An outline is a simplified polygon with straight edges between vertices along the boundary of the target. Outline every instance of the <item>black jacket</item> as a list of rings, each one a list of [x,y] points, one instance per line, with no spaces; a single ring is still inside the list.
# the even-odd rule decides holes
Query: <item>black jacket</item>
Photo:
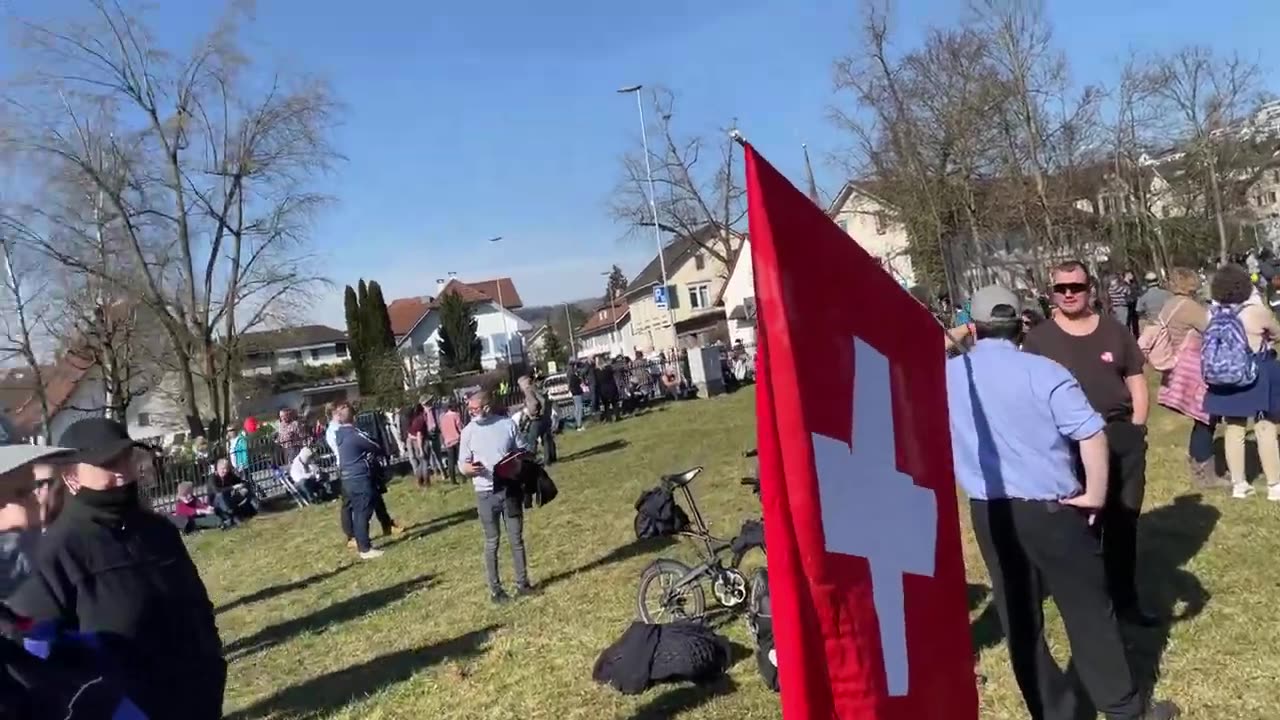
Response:
[[[19,614],[39,621],[54,620],[72,629],[98,634],[103,650],[120,670],[119,682],[150,720],[213,720],[220,717],[226,670],[211,600],[179,533],[169,520],[140,507],[115,514],[89,506],[71,495],[62,514],[41,541],[31,577],[7,603]]]
[[[729,665],[729,643],[697,621],[678,621],[670,624],[647,624],[634,621],[615,643],[601,653],[593,669],[593,679],[597,682],[610,685],[624,694],[639,694],[655,683],[677,681],[708,682],[722,675]]]

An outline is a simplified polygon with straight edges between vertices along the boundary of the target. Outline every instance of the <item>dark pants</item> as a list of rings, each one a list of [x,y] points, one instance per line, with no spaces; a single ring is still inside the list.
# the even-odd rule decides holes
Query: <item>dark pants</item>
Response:
[[[456,443],[445,448],[446,459],[448,476],[451,482],[457,484],[457,479],[459,456],[459,444]]]
[[[354,509],[348,489],[344,486],[342,490],[342,499],[340,507],[340,522],[344,535],[348,539],[358,539],[354,533],[353,521]],[[374,490],[369,501],[372,513],[377,519],[384,533],[390,533],[394,523],[387,509],[382,493]]]
[[[484,534],[485,569],[490,590],[494,593],[502,589],[498,568],[498,549],[500,542],[501,526],[504,520],[512,553],[516,584],[521,587],[528,585],[528,580],[525,549],[523,539],[523,509],[518,497],[508,497],[506,490],[484,491],[476,493],[477,508]]]
[[[1188,444],[1188,455],[1193,462],[1203,463],[1212,460],[1214,455],[1213,441],[1214,437],[1214,425],[1194,421],[1190,434]]]
[[[201,515],[186,517],[181,517],[174,514],[173,521],[180,531],[185,534],[190,534],[202,529],[214,529],[223,526],[224,522],[216,515]]]
[[[543,448],[543,465],[551,465],[557,458],[556,442],[550,418],[544,418],[530,422],[525,432],[525,440],[526,446],[530,452],[536,453],[540,441]]]
[[[1101,537],[1103,559],[1108,585],[1116,612],[1123,613],[1139,609],[1136,585],[1136,562],[1138,522],[1145,494],[1146,451],[1147,447],[1145,429],[1128,422],[1109,422],[1105,428],[1110,454],[1110,471],[1107,502],[1095,526]]]
[[[976,539],[993,584],[993,599],[1007,640],[1012,667],[1032,720],[1073,720],[1080,702],[1074,685],[1077,676],[1093,706],[1113,720],[1139,718],[1144,706],[1128,664],[1122,637],[1108,594],[1107,580],[1096,537],[1091,532],[1084,514],[1055,502],[1011,500],[969,502]],[[1062,616],[1072,653],[1071,666],[1065,674],[1058,668],[1044,639],[1043,597],[1051,595]]]
[[[356,489],[348,488],[345,491],[346,502],[350,505],[351,527],[359,552],[366,552],[372,548],[371,539],[369,533],[369,525],[374,513],[374,497],[378,495],[377,491],[367,488]]]

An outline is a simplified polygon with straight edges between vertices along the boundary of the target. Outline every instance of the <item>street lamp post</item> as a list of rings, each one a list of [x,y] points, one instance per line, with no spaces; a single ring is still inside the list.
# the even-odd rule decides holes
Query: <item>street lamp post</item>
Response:
[[[511,372],[512,366],[509,331],[505,306],[502,295],[501,277],[495,278],[495,284],[497,288],[497,298],[499,305],[499,312],[502,319],[505,355],[509,375]],[[502,236],[497,236],[486,240],[490,243],[496,243],[502,240]]]
[[[569,358],[571,359],[576,358],[576,352],[572,324],[572,319],[568,303],[564,303],[564,307],[566,316],[566,325],[568,333],[569,345]]]
[[[641,129],[648,190],[648,198],[661,274],[663,293],[666,303],[666,313],[672,336],[672,352],[678,350],[678,340],[673,313],[671,307],[670,288],[656,204],[655,189],[647,140],[647,129],[644,117],[642,97],[642,85],[638,84],[617,89],[618,94],[635,94]]]
[[[612,322],[611,339],[611,345],[616,342],[620,350],[621,348],[621,339],[618,330],[616,308],[616,292],[611,283],[607,289],[609,297],[610,313]],[[612,271],[600,273],[603,276],[612,277]]]

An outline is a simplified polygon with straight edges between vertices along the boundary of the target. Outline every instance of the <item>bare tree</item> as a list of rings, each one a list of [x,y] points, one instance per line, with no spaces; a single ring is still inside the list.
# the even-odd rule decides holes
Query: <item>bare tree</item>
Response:
[[[745,217],[745,193],[740,170],[734,166],[734,144],[728,135],[729,128],[723,128],[714,143],[699,135],[684,136],[678,133],[673,122],[676,96],[668,90],[658,88],[649,96],[653,111],[648,114],[649,160],[654,182],[658,229],[673,236],[691,239],[726,267],[731,267],[740,243],[740,227]],[[611,201],[611,210],[615,218],[635,228],[653,232],[654,218],[649,203],[648,171],[643,153],[629,153],[622,158],[623,176]]]
[[[23,266],[21,256],[34,260],[34,253],[20,253],[17,240],[27,234],[25,225],[10,215],[0,214],[0,252],[4,265],[2,283],[6,294],[0,300],[0,324],[4,333],[0,338],[0,358],[17,355],[30,370],[33,380],[32,399],[39,404],[42,435],[46,443],[51,443],[50,410],[45,375],[39,358],[40,354],[37,334],[48,310],[44,295],[45,288],[40,285],[40,269],[35,262]]]
[[[328,140],[337,108],[326,85],[315,81],[275,81],[262,90],[244,75],[248,61],[236,45],[239,15],[233,11],[188,54],[179,56],[156,46],[141,17],[108,0],[93,0],[94,19],[61,27],[33,25],[28,28],[40,72],[27,87],[32,90],[27,108],[37,122],[23,140],[27,151],[78,177],[102,197],[110,232],[120,238],[124,252],[110,268],[96,265],[53,244],[44,249],[75,272],[94,274],[144,304],[166,333],[191,431],[202,431],[202,393],[212,415],[225,422],[231,412],[231,380],[236,371],[236,336],[248,328],[269,321],[304,303],[305,292],[321,280],[310,269],[301,231],[326,198],[307,190],[307,185],[337,157]]]
[[[1148,91],[1163,103],[1166,116],[1174,120],[1173,135],[1186,143],[1188,151],[1202,171],[1208,208],[1217,226],[1220,262],[1226,263],[1230,246],[1227,223],[1221,174],[1231,170],[1234,158],[1226,157],[1226,148],[1239,146],[1229,142],[1228,132],[1260,96],[1260,68],[1236,55],[1225,58],[1218,57],[1208,47],[1192,46],[1156,58],[1146,75]]]

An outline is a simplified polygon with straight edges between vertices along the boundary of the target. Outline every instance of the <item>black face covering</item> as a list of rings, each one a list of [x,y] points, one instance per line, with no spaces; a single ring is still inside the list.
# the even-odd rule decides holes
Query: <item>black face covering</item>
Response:
[[[139,489],[136,481],[104,490],[97,490],[81,487],[75,495],[75,499],[91,508],[107,514],[118,516],[140,509],[139,494]]]

